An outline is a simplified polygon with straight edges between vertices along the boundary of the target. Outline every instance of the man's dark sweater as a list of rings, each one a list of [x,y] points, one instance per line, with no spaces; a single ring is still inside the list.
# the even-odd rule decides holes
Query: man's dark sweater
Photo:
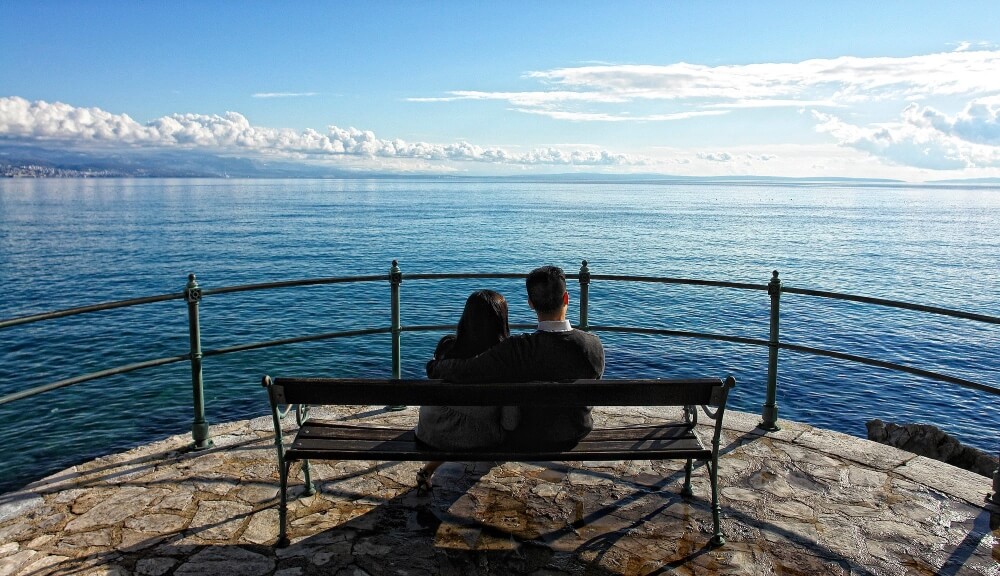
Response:
[[[429,376],[456,382],[503,382],[552,381],[601,378],[604,367],[604,350],[599,338],[595,335],[575,329],[556,332],[541,331],[514,336],[473,358],[432,361],[428,366]],[[519,408],[516,428],[506,436],[508,442],[525,449],[536,449],[566,445],[575,442],[587,434],[592,428],[591,407],[535,407],[525,406]]]

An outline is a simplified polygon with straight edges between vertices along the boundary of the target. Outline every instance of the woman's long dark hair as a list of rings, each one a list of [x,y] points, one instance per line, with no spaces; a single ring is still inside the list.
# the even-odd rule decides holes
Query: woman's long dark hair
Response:
[[[456,331],[456,342],[446,356],[453,358],[471,358],[510,337],[507,302],[502,295],[491,290],[479,290],[472,293],[468,298]]]

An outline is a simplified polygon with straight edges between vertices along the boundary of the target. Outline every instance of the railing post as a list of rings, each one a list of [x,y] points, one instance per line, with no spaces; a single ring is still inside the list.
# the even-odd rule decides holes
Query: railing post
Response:
[[[402,281],[402,274],[398,266],[397,260],[393,260],[389,275],[391,291],[391,324],[392,346],[392,378],[399,380],[401,371],[400,350],[400,308],[399,287]]]
[[[779,272],[775,270],[769,283],[767,289],[770,299],[770,321],[768,351],[767,382],[766,400],[762,410],[762,421],[758,427],[772,432],[780,429],[777,425],[778,409],[776,402],[777,371],[779,344],[779,306],[781,291],[781,282],[779,278]]]
[[[588,318],[589,292],[589,285],[591,277],[587,260],[583,260],[581,266],[579,275],[580,293],[579,329],[586,331],[589,329]]]
[[[199,313],[199,304],[202,297],[202,291],[196,280],[194,273],[188,275],[188,281],[184,293],[188,308],[188,313],[191,369],[193,397],[194,419],[192,427],[193,447],[196,451],[212,447],[213,443],[209,436],[209,428],[205,415],[203,387],[202,360]]]
[[[399,379],[401,376],[401,361],[400,338],[401,333],[400,314],[400,285],[402,281],[402,274],[398,266],[397,260],[393,260],[389,273],[389,277],[391,292],[391,327],[392,349],[392,379]],[[396,411],[404,409],[406,406],[386,406],[387,409]]]

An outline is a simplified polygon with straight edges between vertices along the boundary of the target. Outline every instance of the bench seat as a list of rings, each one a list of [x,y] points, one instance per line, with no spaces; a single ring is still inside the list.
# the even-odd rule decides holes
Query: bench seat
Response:
[[[513,446],[501,446],[471,451],[453,451],[436,449],[417,440],[412,428],[400,428],[346,424],[319,420],[308,420],[302,425],[285,455],[285,460],[294,461],[309,459],[418,461],[442,460],[447,461],[511,461],[576,460],[580,461],[632,459],[640,451],[643,459],[685,459],[706,460],[712,458],[712,451],[704,446],[689,424],[673,424],[595,429],[575,445],[564,450],[520,450]]]

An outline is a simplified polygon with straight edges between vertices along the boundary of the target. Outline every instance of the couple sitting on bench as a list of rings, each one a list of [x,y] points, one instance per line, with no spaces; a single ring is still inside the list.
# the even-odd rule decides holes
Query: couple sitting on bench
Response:
[[[455,334],[443,337],[438,344],[433,358],[427,365],[427,376],[457,383],[551,381],[601,378],[604,368],[604,350],[599,338],[595,335],[572,328],[566,316],[569,299],[564,271],[552,265],[534,269],[526,278],[528,303],[538,316],[537,332],[510,336],[507,304],[502,295],[489,290],[480,290],[469,296]],[[590,432],[593,426],[590,407],[440,406],[421,406],[415,435],[421,442],[439,449],[474,450],[506,444],[523,451],[570,447]],[[428,462],[417,474],[417,488],[424,491],[431,489],[431,475],[442,462]]]

